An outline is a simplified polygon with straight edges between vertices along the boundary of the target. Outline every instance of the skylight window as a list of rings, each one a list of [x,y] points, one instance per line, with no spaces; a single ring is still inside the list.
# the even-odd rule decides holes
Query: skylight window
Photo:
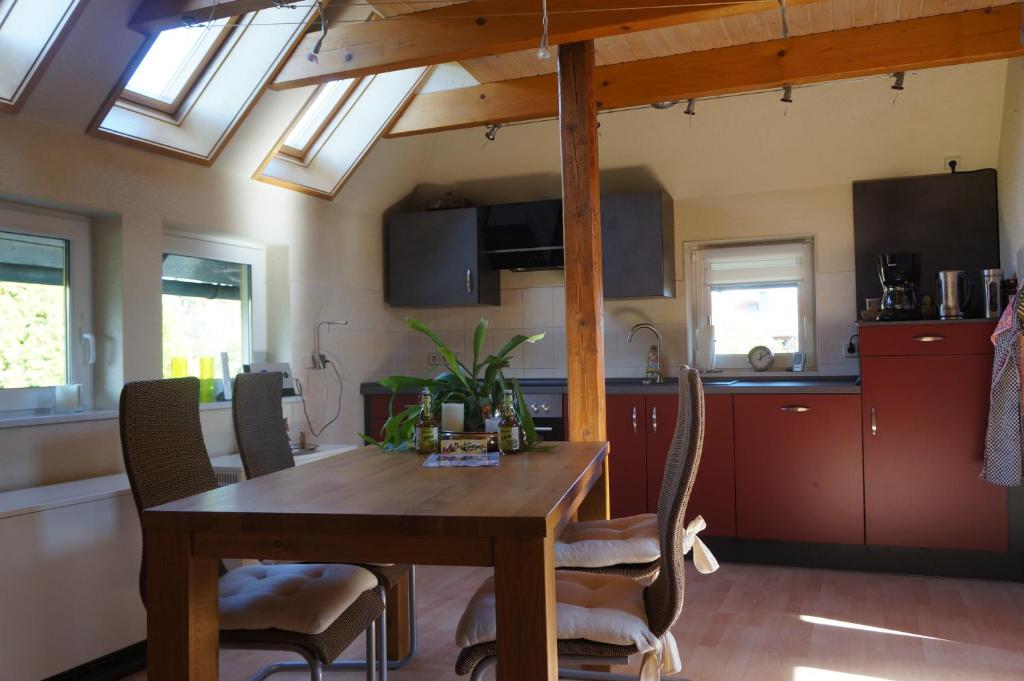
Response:
[[[355,83],[354,78],[328,82],[321,86],[287,133],[282,146],[281,151],[291,156],[303,158],[337,112]]]
[[[17,111],[52,57],[62,37],[70,27],[83,4],[78,0],[0,0],[0,111],[13,112]]]
[[[138,103],[172,113],[177,109],[212,58],[226,36],[232,20],[225,18],[201,26],[177,28],[161,32],[152,44],[125,87],[124,96]]]

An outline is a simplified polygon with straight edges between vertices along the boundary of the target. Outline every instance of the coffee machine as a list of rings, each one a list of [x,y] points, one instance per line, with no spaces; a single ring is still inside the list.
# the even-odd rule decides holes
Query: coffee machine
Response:
[[[878,321],[897,321],[918,320],[922,318],[918,300],[918,291],[921,268],[921,255],[917,253],[886,253],[878,255],[878,271],[883,290]]]

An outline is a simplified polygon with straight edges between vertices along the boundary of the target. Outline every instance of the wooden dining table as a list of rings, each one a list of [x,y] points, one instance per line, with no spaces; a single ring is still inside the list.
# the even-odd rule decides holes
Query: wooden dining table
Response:
[[[141,514],[146,546],[148,681],[209,681],[218,677],[218,568],[220,558],[293,560],[312,562],[371,562],[494,567],[495,577],[498,657],[496,674],[504,681],[555,681],[556,673],[554,540],[573,517],[604,517],[607,511],[607,485],[603,473],[608,452],[607,442],[552,443],[546,450],[501,457],[499,466],[482,468],[423,468],[424,457],[413,453],[384,452],[375,447],[359,448],[341,455],[220,488],[146,510]],[[476,585],[466,584],[467,601]]]

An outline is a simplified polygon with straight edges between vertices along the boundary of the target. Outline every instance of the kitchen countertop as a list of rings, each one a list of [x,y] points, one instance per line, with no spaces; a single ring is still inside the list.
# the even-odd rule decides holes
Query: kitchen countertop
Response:
[[[861,390],[858,376],[823,376],[807,375],[798,377],[794,374],[762,376],[709,374],[702,377],[706,394],[777,394],[784,393],[807,394],[859,394]],[[637,378],[612,378],[606,380],[606,393],[611,394],[675,394],[678,390],[678,380],[673,377],[660,384],[645,385]],[[567,379],[518,379],[524,392],[566,393],[567,389]],[[359,387],[362,395],[385,395],[391,392],[377,383],[364,383]]]

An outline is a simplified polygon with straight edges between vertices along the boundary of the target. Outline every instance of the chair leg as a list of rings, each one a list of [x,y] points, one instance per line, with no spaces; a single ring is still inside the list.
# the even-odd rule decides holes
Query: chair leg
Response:
[[[376,653],[377,647],[376,638],[378,623],[377,619],[370,624],[366,632],[366,674],[367,681],[374,681],[377,677]]]
[[[387,591],[384,586],[378,585],[377,590],[378,594],[385,606],[378,620],[377,626],[379,633],[379,681],[387,681],[388,671],[387,634]]]

